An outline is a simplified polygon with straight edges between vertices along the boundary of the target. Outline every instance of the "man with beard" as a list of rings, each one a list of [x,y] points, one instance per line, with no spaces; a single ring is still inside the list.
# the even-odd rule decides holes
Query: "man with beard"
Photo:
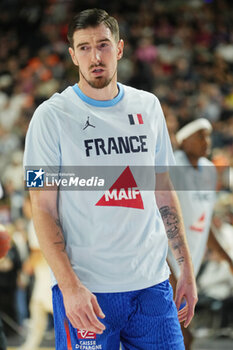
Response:
[[[178,202],[169,178],[168,166],[175,163],[162,110],[157,98],[152,94],[117,83],[117,62],[122,58],[124,42],[119,37],[118,22],[103,10],[89,9],[77,14],[70,23],[68,31],[69,50],[73,63],[79,68],[79,83],[54,95],[37,109],[30,124],[27,136],[24,163],[27,167],[26,183],[30,190],[34,223],[42,250],[53,272],[53,301],[56,342],[56,349],[119,349],[120,343],[123,349],[184,349],[183,340],[177,313],[182,297],[186,298],[188,307],[179,319],[188,326],[193,316],[197,297],[191,261],[187,245]],[[81,169],[87,166],[103,166],[102,171],[117,165],[109,176],[109,187],[91,191],[87,186],[86,191],[62,190],[61,186],[43,190],[44,166],[63,168],[68,165]],[[176,306],[173,301],[172,290],[168,280],[169,270],[166,261],[168,241],[182,271],[176,290]],[[150,191],[140,191],[140,180],[134,169],[134,166],[152,166],[155,180]],[[171,211],[172,219],[166,217]]]

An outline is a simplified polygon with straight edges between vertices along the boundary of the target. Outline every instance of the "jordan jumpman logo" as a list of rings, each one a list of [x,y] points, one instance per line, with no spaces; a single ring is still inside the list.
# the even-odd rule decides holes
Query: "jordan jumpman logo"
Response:
[[[86,123],[83,129],[84,130],[89,126],[94,128],[96,127],[89,122],[89,117],[88,115]]]

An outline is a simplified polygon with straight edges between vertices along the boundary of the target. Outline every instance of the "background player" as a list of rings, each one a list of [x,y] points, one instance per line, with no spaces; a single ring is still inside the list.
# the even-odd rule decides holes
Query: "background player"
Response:
[[[213,209],[216,198],[216,170],[214,165],[207,158],[210,152],[210,138],[212,127],[209,121],[202,117],[187,124],[177,132],[176,136],[180,149],[174,152],[177,166],[171,173],[172,181],[177,192],[181,205],[184,221],[185,229],[194,267],[195,277],[198,274],[207,246],[212,250],[217,251],[221,258],[228,261],[231,269],[233,272],[233,264],[230,257],[221,246],[215,237],[211,229],[211,224]],[[176,282],[179,277],[180,269],[169,250],[168,259],[173,274],[169,277],[175,291]],[[182,328],[186,349],[191,349],[192,336],[188,329]]]
[[[37,109],[32,119],[27,136],[24,162],[28,167],[42,166],[77,166],[99,165],[106,166],[119,165],[111,178],[112,187],[100,196],[98,191],[58,191],[56,187],[51,191],[30,191],[34,223],[42,250],[53,272],[53,301],[56,339],[56,349],[73,348],[84,344],[104,349],[118,349],[121,341],[123,349],[147,348],[183,349],[183,343],[175,305],[172,300],[172,291],[168,281],[169,270],[166,264],[167,246],[166,230],[170,245],[182,271],[176,290],[176,305],[178,309],[184,295],[189,305],[182,317],[187,327],[193,316],[197,296],[191,261],[185,237],[178,201],[171,184],[167,170],[169,165],[174,164],[172,151],[163,114],[157,98],[152,94],[134,89],[117,83],[117,62],[122,57],[124,43],[119,38],[118,23],[103,10],[90,9],[75,16],[69,27],[70,54],[74,64],[79,68],[79,82],[48,100]],[[136,165],[156,165],[160,166],[156,176],[156,200],[154,190],[140,192],[140,180],[129,167]],[[88,117],[94,127],[84,128]]]

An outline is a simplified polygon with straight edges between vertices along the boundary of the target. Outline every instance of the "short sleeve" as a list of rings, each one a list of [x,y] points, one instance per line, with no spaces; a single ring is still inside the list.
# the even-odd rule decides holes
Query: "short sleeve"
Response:
[[[37,108],[30,123],[28,131],[26,137],[25,149],[24,154],[24,167],[37,166],[45,167],[48,166],[59,166],[61,157],[59,137],[59,125],[56,116],[45,102]]]
[[[162,109],[160,104],[158,100],[157,99],[156,110],[156,117],[158,121],[157,126],[157,134],[155,152],[155,161],[156,173],[168,172],[170,166],[174,166],[176,164],[169,135],[168,132],[166,123]]]

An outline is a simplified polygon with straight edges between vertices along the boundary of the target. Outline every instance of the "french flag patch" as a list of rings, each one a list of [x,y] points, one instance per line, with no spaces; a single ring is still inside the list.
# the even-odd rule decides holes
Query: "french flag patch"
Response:
[[[128,114],[129,120],[130,125],[136,125],[143,124],[143,119],[141,114]]]

